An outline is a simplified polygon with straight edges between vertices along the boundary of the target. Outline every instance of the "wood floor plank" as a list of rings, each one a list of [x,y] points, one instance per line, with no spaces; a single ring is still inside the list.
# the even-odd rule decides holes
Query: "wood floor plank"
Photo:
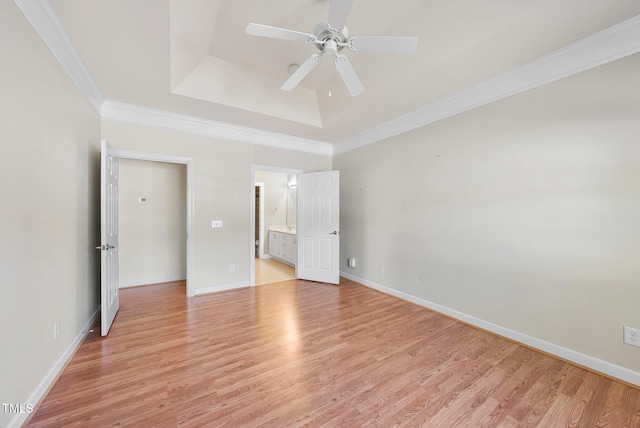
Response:
[[[255,258],[255,280],[256,285],[261,285],[289,280],[295,278],[295,268],[272,258]]]
[[[356,426],[389,427],[447,426],[510,427],[515,426],[640,427],[640,390],[455,321],[418,306],[375,291],[343,278],[340,286],[295,280],[189,298],[185,297],[184,282],[121,290],[121,308],[107,338],[100,337],[98,327],[87,337],[26,425],[30,427],[143,426],[171,427],[230,426],[317,427]]]

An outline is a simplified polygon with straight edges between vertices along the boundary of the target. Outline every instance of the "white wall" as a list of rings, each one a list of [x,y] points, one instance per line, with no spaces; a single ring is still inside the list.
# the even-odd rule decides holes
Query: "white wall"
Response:
[[[640,349],[622,343],[623,324],[640,329],[640,87],[640,55],[634,56],[339,156],[334,158],[334,168],[341,171],[341,270],[373,284],[447,308],[510,331],[547,342],[630,371],[632,379],[640,379]],[[357,258],[357,268],[346,267],[347,257]]]
[[[250,226],[251,211],[255,200],[254,185],[251,169],[252,164],[303,170],[307,172],[330,170],[332,162],[331,157],[301,153],[212,138],[102,120],[102,135],[117,149],[155,153],[194,158],[195,183],[194,208],[195,215],[194,226],[195,253],[194,268],[194,289],[196,294],[214,291],[231,287],[249,285],[250,275],[251,250],[254,246],[254,232]],[[211,220],[222,220],[224,228],[211,228]],[[236,272],[230,272],[229,264],[236,264]]]
[[[287,174],[267,171],[256,171],[256,182],[260,182],[264,183],[263,189],[264,211],[264,236],[262,237],[264,244],[264,252],[269,254],[269,227],[286,226],[287,220]]]
[[[0,181],[0,268],[2,284],[0,288],[0,403],[36,404],[37,392],[44,393],[42,381],[52,374],[51,370],[72,350],[83,327],[91,318],[98,306],[98,253],[94,248],[99,242],[99,196],[96,192],[99,182],[100,123],[95,114],[12,1],[0,2],[0,26],[3,35],[0,39]],[[0,426],[6,426],[17,416],[0,410]],[[53,324],[58,319],[61,335],[53,341]]]
[[[120,159],[119,224],[119,282],[121,287],[149,284],[184,279],[186,275],[186,166],[180,164],[124,159]],[[147,202],[142,204],[138,201],[140,197],[147,197]]]
[[[297,228],[297,175],[293,174],[287,174],[287,216],[286,214],[287,219],[286,226],[292,228]]]

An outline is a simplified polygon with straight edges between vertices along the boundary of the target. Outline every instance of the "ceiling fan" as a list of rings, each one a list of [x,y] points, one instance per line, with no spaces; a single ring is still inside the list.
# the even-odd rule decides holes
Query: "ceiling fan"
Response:
[[[309,58],[298,68],[282,86],[282,90],[291,91],[317,66],[324,54],[333,57],[334,64],[345,85],[353,97],[358,96],[365,90],[354,69],[346,56],[339,52],[345,47],[352,51],[411,54],[416,51],[418,39],[414,37],[362,36],[349,37],[346,22],[353,0],[331,0],[328,19],[318,24],[313,34],[253,23],[249,23],[246,28],[246,33],[252,35],[314,44],[320,51]]]

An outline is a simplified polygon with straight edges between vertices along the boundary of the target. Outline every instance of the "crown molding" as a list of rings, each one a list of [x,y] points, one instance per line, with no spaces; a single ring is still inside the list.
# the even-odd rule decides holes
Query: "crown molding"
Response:
[[[616,60],[640,52],[640,15],[627,20],[557,50],[519,67],[373,127],[333,144],[219,122],[105,100],[66,32],[49,0],[13,0],[18,6],[97,114],[104,119],[120,122],[140,125],[284,149],[331,156],[359,148],[470,110]]]
[[[464,112],[587,70],[616,60],[632,54],[640,52],[640,14],[630,19],[575,42],[528,63],[449,96],[441,99],[340,141],[334,145],[334,155],[359,148]]]
[[[50,0],[13,0],[17,5],[96,113],[103,119],[119,122],[146,126],[248,143],[315,154],[332,156],[332,145],[329,143],[270,132],[218,122],[115,102],[105,99],[72,42],[58,16]]]
[[[13,0],[28,20],[85,98],[96,113],[99,114],[101,106],[105,99],[74,46],[49,0]]]
[[[169,112],[150,109],[133,105],[106,100],[102,105],[100,116],[105,120],[129,124],[140,125],[179,132],[187,133],[209,137],[254,144],[276,148],[298,151],[329,156],[333,154],[332,147],[330,143],[296,137],[289,135],[276,133],[193,117]]]

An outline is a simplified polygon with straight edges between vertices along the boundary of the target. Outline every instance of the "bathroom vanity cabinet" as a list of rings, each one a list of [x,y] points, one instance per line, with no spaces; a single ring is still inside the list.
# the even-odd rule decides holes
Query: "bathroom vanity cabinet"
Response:
[[[285,228],[277,229],[272,228],[269,232],[269,254],[273,257],[278,259],[288,264],[295,266],[297,259],[297,237],[294,230],[292,231]]]

